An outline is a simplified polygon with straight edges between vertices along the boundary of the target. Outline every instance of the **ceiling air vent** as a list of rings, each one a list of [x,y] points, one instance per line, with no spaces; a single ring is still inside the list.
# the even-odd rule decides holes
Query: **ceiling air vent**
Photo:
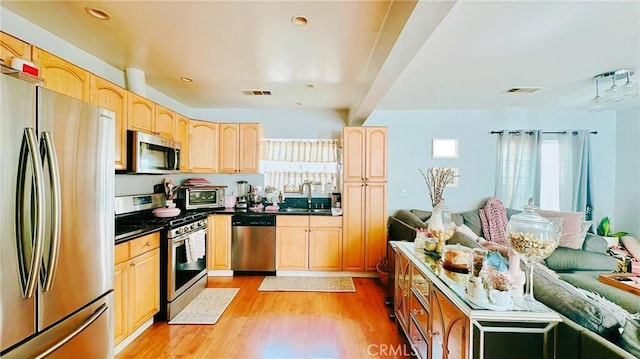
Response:
[[[532,93],[537,91],[541,89],[542,88],[534,87],[516,87],[506,90],[506,93]]]
[[[251,96],[269,96],[271,95],[271,91],[265,90],[242,90],[242,92],[244,95]]]

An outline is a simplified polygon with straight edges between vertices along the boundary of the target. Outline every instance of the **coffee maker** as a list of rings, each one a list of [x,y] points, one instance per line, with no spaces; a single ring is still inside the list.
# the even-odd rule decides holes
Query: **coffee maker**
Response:
[[[236,181],[238,197],[235,206],[235,208],[240,209],[247,209],[248,207],[248,197],[250,189],[250,184],[249,186],[248,182],[243,180],[243,181]]]
[[[341,208],[341,193],[339,192],[335,192],[331,193],[331,208]]]

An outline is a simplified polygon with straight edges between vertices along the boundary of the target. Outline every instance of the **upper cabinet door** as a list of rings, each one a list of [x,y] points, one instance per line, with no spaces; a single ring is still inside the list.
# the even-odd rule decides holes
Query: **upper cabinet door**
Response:
[[[257,123],[241,123],[239,127],[239,173],[258,173],[259,169],[261,135],[261,126]]]
[[[239,153],[240,143],[240,137],[239,135],[240,127],[238,123],[219,123],[219,155],[220,159],[219,168],[219,173],[235,173],[239,172],[239,167],[240,157]]]
[[[190,148],[191,152],[190,173],[218,173],[218,124],[210,122],[190,120]]]
[[[91,91],[91,102],[100,107],[105,108],[115,113],[115,170],[125,170],[127,165],[126,161],[127,131],[126,121],[127,107],[127,91],[124,89],[112,83],[94,75],[90,75]]]
[[[45,88],[85,101],[90,103],[90,73],[81,68],[36,47],[33,47],[32,51],[33,57],[33,61],[40,70],[40,77],[44,78],[45,82]]]
[[[366,132],[365,127],[345,127],[343,131],[343,144],[344,182],[361,182],[365,180],[365,170]]]
[[[387,182],[387,127],[366,127],[366,136],[365,179],[366,181],[375,182]]]
[[[31,45],[3,32],[0,32],[0,59],[2,59],[2,63],[9,66],[13,58],[22,58],[31,61],[32,59],[32,47]]]
[[[139,131],[151,134],[154,134],[155,112],[155,104],[147,99],[132,92],[128,91],[127,93],[128,105],[128,130]]]
[[[175,135],[176,114],[172,111],[160,105],[156,104],[155,107],[155,134],[165,138],[174,139]]]
[[[180,168],[181,172],[185,173],[189,172],[190,155],[189,126],[190,120],[182,115],[176,114],[176,131],[175,140],[181,143],[181,157]]]

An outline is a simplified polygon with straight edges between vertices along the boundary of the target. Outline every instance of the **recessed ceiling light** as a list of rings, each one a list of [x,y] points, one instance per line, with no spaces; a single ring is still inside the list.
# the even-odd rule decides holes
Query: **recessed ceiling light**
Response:
[[[104,10],[98,8],[90,7],[86,7],[85,10],[88,14],[97,19],[102,20],[109,20],[111,19],[111,15]]]
[[[183,76],[179,78],[181,79],[180,80],[186,83],[190,83],[194,81],[192,78]]]
[[[305,26],[308,24],[308,20],[305,16],[301,15],[297,15],[293,17],[292,16],[291,23],[297,26]]]

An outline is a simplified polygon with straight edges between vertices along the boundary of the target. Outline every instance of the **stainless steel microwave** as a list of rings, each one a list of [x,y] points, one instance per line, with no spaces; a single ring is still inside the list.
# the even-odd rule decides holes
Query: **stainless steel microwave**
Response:
[[[178,198],[180,204],[186,210],[205,208],[224,208],[225,190],[225,186],[195,186],[191,187],[180,187]]]
[[[180,158],[181,150],[180,143],[169,139],[141,132],[127,130],[127,162],[128,160],[127,172],[138,173],[157,174],[176,173],[180,173]]]

